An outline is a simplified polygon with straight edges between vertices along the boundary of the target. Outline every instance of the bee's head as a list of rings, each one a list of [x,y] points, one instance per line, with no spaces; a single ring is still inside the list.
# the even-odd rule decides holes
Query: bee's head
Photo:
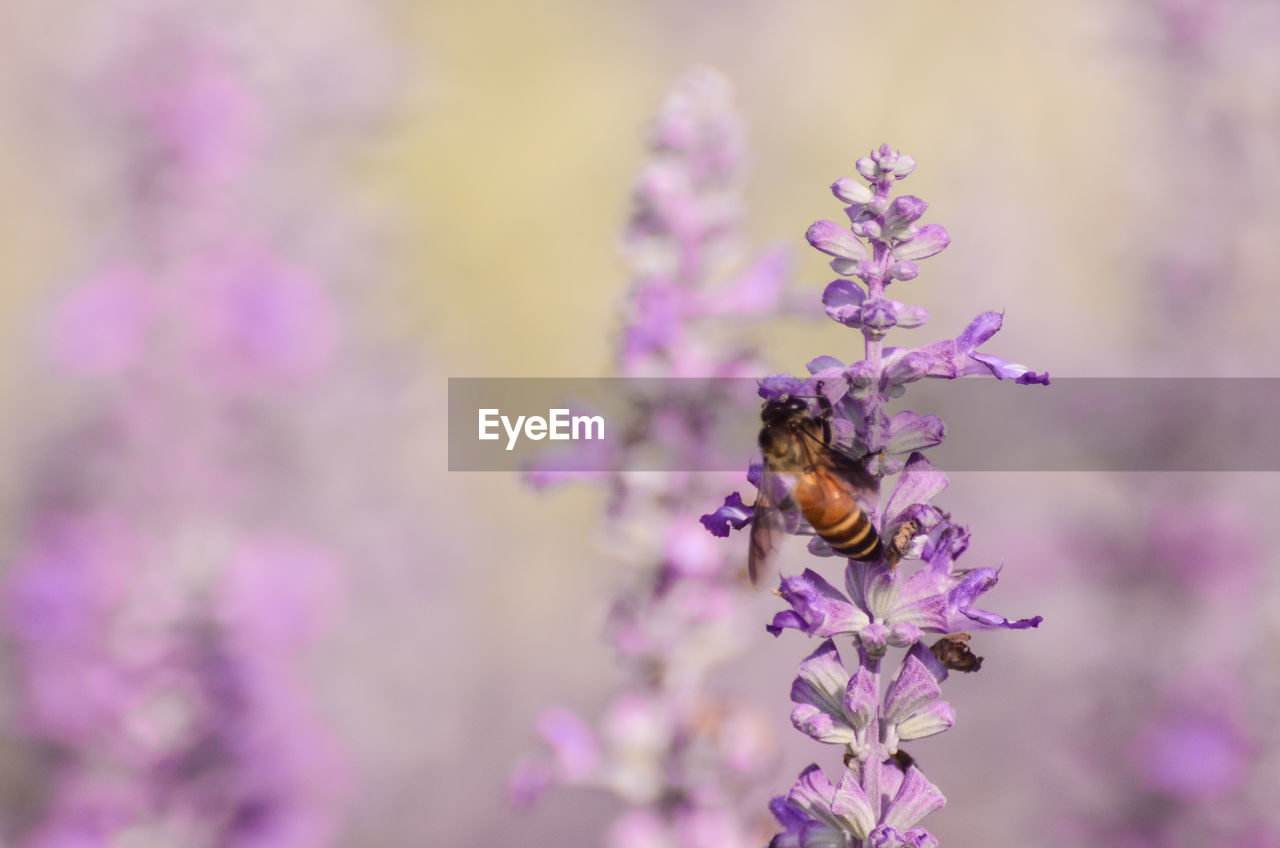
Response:
[[[804,399],[784,395],[781,399],[766,401],[762,409],[762,422],[767,425],[778,425],[811,417],[808,405]]]

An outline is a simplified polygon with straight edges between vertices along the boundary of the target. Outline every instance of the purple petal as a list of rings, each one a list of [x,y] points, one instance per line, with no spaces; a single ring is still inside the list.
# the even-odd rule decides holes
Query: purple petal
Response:
[[[930,376],[954,376],[954,366],[952,362],[954,342],[948,341],[933,344],[910,350],[893,348],[883,361],[884,374],[887,383],[890,387],[903,385]]]
[[[888,269],[888,275],[891,279],[901,281],[908,281],[917,277],[919,272],[918,266],[916,263],[908,261],[898,261],[891,264]]]
[[[924,634],[919,625],[909,621],[897,621],[891,626],[888,640],[889,644],[898,647],[906,647],[914,645],[922,638]]]
[[[808,657],[800,663],[799,674],[791,686],[791,701],[798,703],[805,703],[821,706],[825,705],[839,709],[841,705],[841,694],[845,691],[849,678],[834,643],[828,638]]]
[[[699,520],[709,532],[718,537],[727,537],[732,529],[740,529],[750,523],[754,514],[754,508],[746,506],[742,501],[739,493],[735,492],[725,498],[723,505],[711,514],[702,515]]]
[[[760,379],[758,385],[758,395],[765,400],[773,401],[784,400],[792,396],[804,393],[804,385],[802,381],[793,376],[785,374],[773,374]]]
[[[919,661],[939,683],[945,680],[949,675],[947,668],[940,662],[927,645],[922,642],[918,642],[909,649],[907,656]]]
[[[966,353],[974,351],[983,343],[991,338],[995,333],[1001,329],[1003,321],[1003,312],[988,311],[976,316],[956,340],[957,350]]]
[[[526,810],[533,806],[551,785],[553,777],[550,770],[543,762],[527,761],[519,764],[513,772],[508,785],[508,797],[511,804],[519,810]]]
[[[851,280],[839,279],[828,284],[823,295],[823,302],[828,315],[835,320],[848,326],[859,326],[861,319],[861,306],[865,299],[865,294],[860,286]]]
[[[896,325],[898,302],[885,298],[870,298],[861,307],[861,323],[868,328],[882,332]]]
[[[946,731],[954,725],[955,721],[954,709],[947,701],[935,701],[917,710],[896,724],[899,741],[909,741],[924,738]]]
[[[775,796],[769,803],[770,810],[785,831],[798,830],[810,820],[801,809],[782,796]]]
[[[920,198],[912,195],[904,195],[896,198],[891,204],[885,215],[885,225],[887,230],[901,228],[918,220],[928,208],[928,204]]]
[[[868,264],[864,261],[838,258],[834,258],[829,263],[829,267],[838,274],[845,276],[852,276],[859,275],[861,271]]]
[[[865,727],[875,715],[875,710],[881,698],[874,676],[862,665],[847,682],[843,702],[844,709],[854,720],[855,727]]]
[[[914,261],[932,256],[940,252],[949,245],[950,237],[943,226],[936,224],[930,224],[920,228],[911,240],[896,245],[893,249],[894,258],[898,260],[909,260]]]
[[[766,631],[775,636],[779,636],[783,629],[792,628],[807,633],[811,632],[807,621],[794,611],[786,610],[776,614],[770,624],[766,625]]]
[[[803,626],[797,628],[809,634],[826,638],[844,634],[855,633],[870,622],[866,614],[852,605],[848,599],[814,571],[807,569],[800,575],[783,578],[779,593],[792,607]],[[768,629],[776,634],[775,629],[795,625],[790,618],[779,620],[785,613],[775,616],[773,625]]]
[[[892,521],[900,513],[912,504],[925,504],[949,485],[946,475],[934,468],[924,456],[918,452],[911,454],[884,509],[884,515]]]
[[[823,220],[812,224],[806,233],[806,238],[811,245],[820,251],[837,258],[859,262],[867,258],[866,246],[848,230],[832,221]]]
[[[898,326],[902,328],[912,328],[920,326],[927,322],[928,318],[928,313],[923,307],[914,305],[908,305],[900,309],[898,317]]]
[[[885,449],[892,454],[906,454],[937,445],[945,439],[946,429],[945,423],[939,418],[931,415],[919,415],[907,410],[894,415],[889,424],[889,439]]]
[[[820,742],[836,744],[847,744],[855,738],[851,729],[837,727],[834,720],[830,714],[817,706],[808,703],[795,705],[791,714],[792,724],[797,730]]]
[[[906,844],[910,848],[938,848],[939,844],[938,840],[931,834],[922,828],[912,828],[903,834]]]
[[[829,813],[832,799],[836,789],[819,766],[814,763],[802,771],[788,793],[787,800],[812,816],[816,810]]]
[[[946,804],[945,798],[936,787],[931,784],[916,767],[912,766],[907,769],[897,793],[882,817],[883,824],[901,829],[908,828],[930,813],[939,809]]]
[[[1017,384],[1021,385],[1036,384],[1048,386],[1050,382],[1048,372],[1037,373],[1022,365],[1008,361],[992,355],[979,353],[971,353],[968,358],[972,361],[981,364],[981,368],[970,367],[966,365],[961,367],[961,375],[980,374],[984,376],[989,373],[999,379],[1012,379]]]
[[[879,825],[868,836],[865,842],[866,848],[902,848],[906,845],[904,835],[896,828],[885,825]]]
[[[844,369],[845,366],[835,357],[824,355],[811,360],[806,367],[811,375],[830,369]]]
[[[953,631],[972,629],[975,622],[981,629],[1024,629],[1037,627],[1044,619],[1040,616],[1013,621],[990,612],[974,609],[971,605],[974,600],[995,586],[998,580],[998,572],[991,568],[979,568],[967,573],[958,585],[948,595],[948,606],[952,612],[950,624]]]
[[[575,714],[567,710],[558,708],[545,711],[537,720],[537,730],[554,751],[561,776],[567,781],[579,781],[587,777],[599,762],[599,745],[590,727]]]
[[[865,204],[872,199],[873,194],[870,188],[862,182],[851,178],[841,178],[831,185],[831,190],[835,197],[845,203],[852,204]]]
[[[868,796],[858,781],[854,770],[846,770],[842,776],[838,787],[834,792],[830,808],[832,813],[843,821],[856,838],[864,840],[876,823],[875,816]]]
[[[940,695],[940,689],[936,681],[920,661],[908,655],[905,659],[898,673],[887,689],[884,700],[886,720],[895,723],[900,722]]]

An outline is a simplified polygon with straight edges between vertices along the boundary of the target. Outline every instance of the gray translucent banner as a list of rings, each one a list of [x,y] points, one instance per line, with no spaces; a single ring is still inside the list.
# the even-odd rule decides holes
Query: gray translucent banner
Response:
[[[1263,378],[1055,379],[1051,386],[1020,386],[988,379],[926,380],[908,386],[906,396],[889,404],[890,413],[905,410],[940,416],[947,424],[947,440],[927,453],[936,467],[957,471],[1280,471],[1280,379]],[[534,467],[568,472],[641,471],[741,471],[756,451],[760,404],[754,379],[668,379],[664,378],[530,379],[450,378],[449,383],[449,470],[454,471],[524,471]]]

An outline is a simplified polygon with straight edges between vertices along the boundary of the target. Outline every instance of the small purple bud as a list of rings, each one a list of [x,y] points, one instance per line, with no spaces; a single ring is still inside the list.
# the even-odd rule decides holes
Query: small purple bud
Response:
[[[861,307],[861,323],[868,328],[880,332],[884,332],[897,324],[897,309],[894,301],[884,298],[874,298],[866,301]]]
[[[853,276],[858,274],[859,270],[868,264],[866,260],[858,261],[839,258],[833,258],[829,264],[833,271],[844,276]]]
[[[918,267],[914,262],[906,261],[899,261],[893,263],[888,270],[889,277],[896,280],[905,281],[913,279],[917,276],[919,271]]]
[[[938,848],[939,844],[938,840],[931,834],[922,828],[912,828],[903,834],[906,845],[910,848]]]
[[[903,179],[915,170],[917,163],[915,159],[909,155],[904,154],[900,154],[898,161],[893,170],[893,173],[896,179]]]
[[[871,623],[862,628],[858,633],[858,637],[862,645],[871,656],[882,656],[886,649],[889,633],[885,625],[878,623]]]
[[[881,226],[878,221],[872,219],[858,222],[852,225],[852,230],[855,235],[866,238],[875,239],[880,237],[882,230]],[[820,251],[823,248],[819,247]]]
[[[847,326],[860,327],[862,320],[862,305],[865,299],[865,294],[859,285],[850,280],[839,279],[834,281],[827,286],[823,295],[823,302],[828,315],[834,320]]]
[[[850,178],[841,178],[831,185],[831,189],[834,195],[840,200],[846,203],[856,205],[862,205],[871,201],[873,194],[869,187]]]
[[[995,311],[987,311],[975,317],[956,340],[957,346],[960,350],[967,352],[972,351],[988,340],[1001,329],[1003,321],[1003,313]]]
[[[905,647],[913,645],[923,638],[924,632],[920,627],[910,622],[897,622],[892,625],[889,640],[891,644],[900,647]]]
[[[849,231],[833,222],[824,220],[812,224],[806,232],[806,240],[818,250],[832,256],[857,262],[867,258],[866,247],[852,236]]]
[[[873,179],[876,175],[877,170],[875,162],[871,159],[866,157],[862,157],[857,160],[855,164],[855,168],[859,174],[868,179]]]
[[[773,374],[760,379],[758,385],[758,394],[762,399],[771,401],[784,400],[791,396],[804,393],[804,383],[791,375],[783,374]]]
[[[886,144],[882,144],[878,149],[872,152],[871,157],[876,166],[882,171],[889,172],[896,166],[899,154]]]
[[[928,204],[917,196],[905,195],[895,199],[889,207],[885,217],[885,226],[887,231],[892,232],[918,220],[928,208]]]
[[[822,371],[827,371],[831,369],[844,369],[844,364],[834,357],[828,355],[824,355],[815,358],[808,363],[806,367],[810,374],[816,374]],[[845,281],[833,281],[833,284],[828,286],[828,290],[837,282],[847,282]],[[826,295],[824,292],[824,304]]]
[[[915,305],[905,306],[899,310],[898,317],[898,326],[902,328],[913,328],[923,325],[928,319],[928,314],[923,307]]]
[[[948,246],[950,239],[944,227],[937,224],[930,224],[921,228],[912,239],[897,245],[893,249],[894,258],[900,260],[916,260],[932,256],[940,252]]]

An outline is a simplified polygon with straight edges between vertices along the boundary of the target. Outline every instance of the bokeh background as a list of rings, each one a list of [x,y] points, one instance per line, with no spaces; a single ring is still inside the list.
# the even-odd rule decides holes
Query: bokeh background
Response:
[[[445,381],[448,376],[604,376],[613,372],[628,274],[617,251],[652,114],[687,67],[712,65],[732,84],[749,148],[744,241],[791,249],[792,285],[818,297],[831,272],[802,237],[811,221],[840,215],[826,187],[883,140],[919,159],[911,185],[953,240],[910,287],[931,313],[930,335],[952,336],[984,308],[1007,312],[995,352],[1060,377],[1277,376],[1274,269],[1280,256],[1280,9],[1265,0],[1131,0],[1064,4],[791,2],[283,3],[116,1],[7,5],[0,10],[0,252],[0,402],[0,540],[6,576],[0,836],[11,845],[165,845],[430,846],[600,844],[621,803],[601,792],[556,789],[532,812],[513,812],[505,790],[513,766],[537,747],[536,716],[556,704],[592,717],[626,681],[598,634],[608,598],[622,586],[601,492],[586,486],[536,494],[513,475],[446,472]],[[945,845],[1279,843],[1280,825],[1262,790],[1280,771],[1277,565],[1269,531],[1280,494],[1274,474],[956,474],[942,502],[974,530],[973,565],[1003,564],[998,609],[1047,618],[1040,630],[985,638],[983,672],[948,684],[958,724],[915,752],[951,803],[926,823]],[[776,719],[778,766],[740,796],[755,811],[821,752],[788,726],[788,685],[806,646],[756,630],[711,682]],[[778,319],[745,330],[774,369],[796,372],[819,353],[856,359],[857,335],[827,320]],[[762,623],[775,607],[767,594],[741,601]]]

